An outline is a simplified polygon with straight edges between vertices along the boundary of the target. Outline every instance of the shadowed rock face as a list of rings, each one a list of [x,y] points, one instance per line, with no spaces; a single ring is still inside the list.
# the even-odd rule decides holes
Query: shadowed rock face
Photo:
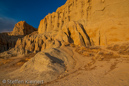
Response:
[[[128,36],[129,28],[129,7],[129,1],[127,0],[122,1],[120,0],[115,0],[111,1],[107,0],[67,0],[67,2],[62,6],[57,9],[56,12],[51,13],[53,14],[48,14],[45,18],[40,21],[40,24],[38,30],[39,33],[49,32],[50,31],[63,29],[61,28],[66,24],[71,21],[76,21],[82,24],[87,32],[88,35],[91,40],[92,38],[93,43],[96,45],[105,45],[110,44],[114,42],[126,41],[129,40],[129,34]]]
[[[59,40],[61,40],[68,43],[72,43],[76,45],[85,46],[90,46],[91,45],[91,41],[83,26],[83,25],[78,22],[72,21],[70,21],[70,22],[64,25],[60,31],[59,31],[57,36],[55,37]]]
[[[9,33],[0,33],[0,52],[2,52],[12,48],[15,47],[15,46],[17,39],[23,37],[21,36],[11,36],[7,34]]]

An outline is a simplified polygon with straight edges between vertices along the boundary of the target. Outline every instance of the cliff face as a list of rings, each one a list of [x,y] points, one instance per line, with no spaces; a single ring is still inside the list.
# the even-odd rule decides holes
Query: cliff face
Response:
[[[97,1],[91,1],[91,9],[89,17],[86,28],[87,32],[90,37],[91,38],[93,39],[96,45],[103,45],[110,44],[114,42],[128,41],[129,39],[129,34],[128,36],[129,28],[129,9],[128,11],[129,7],[129,1],[127,0],[122,0],[124,1],[118,0],[101,0],[104,2],[100,2],[100,0],[95,0]]]
[[[93,44],[96,45],[104,45],[109,44],[114,42],[125,41],[129,40],[129,34],[128,36],[129,28],[129,7],[129,1],[127,0],[122,1],[120,0],[81,0],[67,0],[67,2],[62,6],[56,10],[56,12],[51,13],[53,14],[48,14],[45,18],[40,21],[40,26],[39,24],[38,32],[41,33],[48,32],[54,30],[61,30],[63,26],[65,26],[68,22],[73,21],[74,21],[78,22],[82,24],[85,30],[90,38],[90,40],[93,40]]]
[[[56,11],[51,14],[48,14],[45,18],[40,21],[40,24],[38,29],[38,33],[30,34],[31,33],[36,30],[36,29],[29,25],[24,21],[22,21],[16,24],[13,30],[9,35],[17,36],[20,35],[28,35],[18,40],[18,36],[14,42],[13,40],[13,47],[18,48],[18,52],[22,52],[20,53],[23,54],[30,52],[38,52],[45,49],[52,47],[56,48],[62,46],[62,45],[73,44],[82,46],[99,45],[105,45],[110,44],[114,42],[127,41],[129,40],[129,34],[128,36],[129,30],[129,5],[129,1],[127,0],[122,1],[118,0],[108,1],[110,0],[67,0],[67,1],[63,6],[59,7]],[[7,42],[9,40],[5,40],[6,42],[1,42],[2,46],[5,45],[5,50],[9,49],[8,48],[7,45],[11,45],[12,42]],[[4,39],[1,38],[1,40],[4,40]]]
[[[51,13],[53,14],[48,14],[44,19],[40,21],[40,24],[38,30],[39,33],[42,33],[46,31],[57,30],[61,29],[63,25],[69,22],[70,21],[74,21],[72,20],[77,21],[82,19],[86,19],[87,17],[87,13],[86,8],[88,8],[89,4],[90,3],[86,0],[69,0],[65,3],[66,4],[62,6],[57,9],[56,12]]]

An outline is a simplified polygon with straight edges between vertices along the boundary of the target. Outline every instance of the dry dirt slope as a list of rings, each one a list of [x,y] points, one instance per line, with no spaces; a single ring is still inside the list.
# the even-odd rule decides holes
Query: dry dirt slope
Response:
[[[87,86],[128,86],[129,84],[129,68],[128,70],[129,64],[129,42],[125,43],[122,43],[109,45],[108,47],[99,47],[101,46],[95,47],[83,47],[72,45],[72,44],[68,46],[63,46],[60,48],[51,48],[40,52],[36,55],[29,60],[24,60],[28,58],[28,56],[24,57],[21,57],[23,63],[20,64],[21,60],[17,61],[16,62],[16,58],[15,56],[15,60],[8,61],[6,64],[6,68],[4,64],[3,63],[0,67],[1,73],[2,74],[0,80],[4,79],[2,78],[8,79],[8,78],[13,80],[16,79],[23,80],[21,79],[40,80],[44,80],[44,84],[38,85],[37,86]],[[20,86],[26,85],[24,84],[14,84]],[[7,85],[2,83],[1,83],[1,85]],[[2,58],[0,61],[2,62]],[[25,84],[27,85],[29,85],[29,84]],[[10,64],[13,63],[12,65]]]
[[[126,44],[119,46],[119,44],[115,44],[115,45],[105,48],[103,48],[96,54],[92,55],[93,53],[92,49],[88,50],[88,51],[92,51],[92,54],[89,54],[92,56],[88,57],[87,58],[87,53],[89,55],[86,48],[86,53],[84,48],[84,52],[82,48],[80,51],[80,53],[83,53],[84,57],[81,57],[82,61],[81,63],[83,63],[84,60],[84,66],[80,65],[80,66],[77,70],[72,73],[69,74],[65,77],[63,77],[54,81],[54,82],[49,83],[45,86],[129,86],[129,68],[128,70],[129,64],[129,57],[127,52],[129,52]],[[86,58],[92,59],[92,61],[91,62],[87,64]]]

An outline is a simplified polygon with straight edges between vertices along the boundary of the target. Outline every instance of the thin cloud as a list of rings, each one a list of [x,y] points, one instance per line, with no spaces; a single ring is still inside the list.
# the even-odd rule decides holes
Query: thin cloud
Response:
[[[17,22],[13,19],[5,17],[0,17],[0,33],[3,32],[8,32],[13,30],[14,26],[16,23]]]

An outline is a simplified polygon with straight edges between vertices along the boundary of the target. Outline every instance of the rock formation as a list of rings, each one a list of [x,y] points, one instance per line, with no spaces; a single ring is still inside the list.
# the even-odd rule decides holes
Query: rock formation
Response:
[[[13,30],[10,34],[14,36],[23,35],[27,35],[35,31],[37,31],[37,29],[31,26],[24,21],[21,21],[16,24],[15,25]]]
[[[2,52],[12,48],[15,47],[16,42],[18,39],[19,38],[25,37],[23,36],[31,33],[35,31],[36,31],[38,30],[29,25],[24,21],[21,21],[16,24],[15,25],[15,26],[12,32],[4,33],[0,33],[0,52]]]
[[[24,80],[45,80],[43,85],[48,86],[74,86],[72,85],[79,86],[106,86],[104,85],[111,86],[129,86],[129,63],[129,34],[128,36],[129,30],[129,0],[96,0],[68,0],[63,6],[59,7],[56,11],[51,14],[48,14],[45,18],[41,20],[39,25],[38,30],[29,25],[24,21],[18,22],[15,26],[12,32],[6,33],[0,33],[0,53],[0,70],[0,81],[4,79],[8,79],[9,78],[13,80],[15,79]],[[0,85],[6,85],[4,84],[0,82]],[[107,46],[100,46],[105,45]]]
[[[54,48],[55,40],[53,39],[52,38],[49,34],[45,35],[47,34],[41,34],[35,33],[35,35],[31,35],[31,34],[26,36],[22,38],[19,38],[16,43],[15,48],[18,48],[19,49],[19,53],[20,51],[22,55],[23,52],[23,54],[34,53],[32,52],[36,53],[42,50],[49,48],[53,46]]]
[[[15,36],[9,36],[8,33],[0,33],[0,52],[2,52],[12,48],[15,47],[16,42],[18,38],[22,38],[21,37]]]
[[[63,39],[61,40],[68,43],[72,43],[76,45],[85,46],[90,46],[91,45],[91,41],[89,37],[84,29],[83,25],[77,22],[73,21],[72,21],[68,23],[63,26],[61,30],[59,30],[59,31],[56,38],[59,40]]]
[[[127,41],[129,40],[129,36],[128,34],[129,30],[129,26],[128,24],[129,20],[128,15],[129,13],[128,8],[129,8],[128,4],[129,2],[127,0],[125,1],[121,1],[119,0],[111,2],[104,0],[99,0],[95,1],[89,0],[83,1],[85,0],[68,0],[63,6],[59,7],[56,11],[51,14],[48,14],[45,18],[41,20],[38,29],[38,34],[37,32],[32,34],[29,33],[31,33],[36,30],[36,29],[29,25],[24,21],[22,21],[16,24],[13,30],[9,35],[26,35],[25,37],[21,38],[18,39],[15,46],[21,54],[36,53],[43,50],[51,47],[55,48],[58,47],[72,43],[76,45],[84,46],[99,45],[106,45],[115,42],[123,41]],[[121,8],[118,10],[116,9]],[[7,45],[7,44],[8,43],[4,44]]]
[[[51,14],[49,14],[42,20],[40,22],[38,29],[38,33],[31,35],[29,35],[31,33],[36,30],[36,29],[29,25],[24,21],[22,21],[16,24],[13,30],[9,35],[15,35],[13,36],[22,35],[27,35],[23,39],[19,38],[14,48],[18,48],[20,52],[24,54],[27,53],[38,52],[45,49],[52,47],[59,47],[65,44],[65,43],[69,44],[72,43],[76,45],[84,46],[97,45],[106,45],[114,42],[125,41],[129,40],[129,36],[128,34],[129,30],[129,26],[128,24],[129,20],[128,15],[129,13],[128,8],[129,8],[128,4],[129,2],[127,0],[122,2],[123,1],[117,0],[118,1],[109,2],[105,0],[99,0],[95,1],[89,0],[86,1],[82,0],[68,0],[63,6],[59,7],[56,11]],[[116,9],[121,8],[118,10]],[[8,43],[4,44],[7,45],[7,44]]]
[[[45,49],[52,48],[56,48],[62,46],[66,44],[71,44],[71,43],[76,45],[85,46],[89,46],[91,45],[91,41],[84,29],[84,28],[81,24],[77,22],[72,21],[70,22],[64,26],[63,27],[61,30],[55,31],[43,32],[45,33],[40,34],[36,33],[38,34],[30,35],[32,34],[25,36],[25,37],[21,39],[22,38],[18,39],[18,41],[16,43],[15,48],[17,48],[20,50],[18,51],[22,51],[24,52],[20,52],[24,54],[24,53],[26,54],[30,52],[30,53],[34,52],[35,53],[41,51]]]
[[[125,41],[129,40],[129,34],[128,36],[129,28],[129,24],[128,26],[129,20],[129,1],[127,0],[123,1],[119,0],[107,1],[109,0],[95,0],[97,1],[91,0],[67,0],[67,2],[62,6],[57,9],[56,12],[51,13],[53,14],[48,14],[45,18],[40,21],[40,26],[39,24],[38,32],[41,33],[48,32],[54,30],[60,30],[64,26],[70,21],[76,21],[82,24],[89,37],[92,41],[94,45],[106,45],[115,42]]]
[[[46,81],[45,82],[51,81],[55,79],[59,76],[59,74],[63,73],[66,69],[73,68],[73,63],[74,65],[73,61],[74,61],[72,57],[72,56],[69,55],[69,53],[67,53],[61,49],[57,48],[51,48],[47,49],[43,51],[40,52],[34,56],[35,57],[31,59],[22,66],[19,70],[15,71],[12,73],[10,74],[14,74],[15,72],[16,76],[13,77],[23,76],[20,78],[23,79],[23,78],[24,76],[31,77],[31,75],[33,78],[33,79],[36,79],[32,75],[33,74],[37,74],[41,76],[36,77],[36,78],[37,79],[41,80],[39,79],[43,78],[41,79]],[[28,70],[34,71],[30,73]],[[24,78],[25,79],[32,79],[32,78]],[[16,74],[19,73],[18,75]],[[71,50],[70,52],[72,52]]]

